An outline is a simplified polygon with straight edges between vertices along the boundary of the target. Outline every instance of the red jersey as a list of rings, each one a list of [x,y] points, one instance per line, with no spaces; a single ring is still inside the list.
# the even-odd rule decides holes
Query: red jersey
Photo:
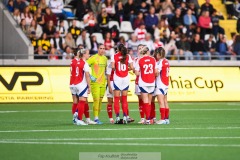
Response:
[[[75,58],[73,59],[72,60],[70,66],[70,85],[73,85],[76,78],[77,73],[76,75],[77,62],[80,61],[76,58]]]
[[[87,82],[85,76],[85,72],[89,72],[90,68],[89,70],[89,66],[87,62],[81,59],[77,62],[76,73],[76,77],[74,83],[75,85],[80,83],[87,84]]]
[[[158,69],[160,73],[156,80],[157,80],[157,87],[158,87],[162,84],[166,85],[167,87],[169,84],[169,70],[170,66],[168,60],[164,58],[164,59],[158,61],[157,66],[158,64]]]
[[[128,66],[131,62],[132,64],[132,58],[128,55],[126,56],[126,60],[124,64],[122,62],[121,64],[122,54],[120,52],[116,53],[113,57],[112,55],[111,62],[115,62],[115,70],[114,74],[118,77],[123,78],[128,76]]]
[[[157,67],[155,58],[154,58],[150,56],[143,56],[143,57],[139,59],[137,65],[136,70],[140,72],[139,79],[139,86],[155,86],[155,70]]]

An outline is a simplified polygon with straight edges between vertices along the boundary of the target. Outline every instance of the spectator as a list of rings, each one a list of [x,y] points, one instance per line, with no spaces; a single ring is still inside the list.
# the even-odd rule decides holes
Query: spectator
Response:
[[[41,47],[41,51],[46,54],[49,54],[51,46],[50,40],[47,38],[47,34],[45,33],[43,33],[41,37],[38,41],[38,47]]]
[[[42,12],[42,8],[37,8],[37,10],[34,15],[34,19],[36,20],[39,25],[43,27],[45,24],[44,16]]]
[[[25,34],[27,35],[28,31],[28,26],[26,24],[26,20],[25,19],[21,19],[20,26],[20,27]]]
[[[208,53],[208,55],[211,55],[212,59],[219,59],[219,54],[216,50],[216,42],[214,40],[214,35],[210,35],[208,40],[206,42],[205,40],[204,47]]]
[[[177,50],[176,41],[177,36],[173,30],[170,35],[170,37],[166,44],[165,45],[165,49],[168,56],[168,58],[169,56],[171,60],[175,60],[177,56],[177,52],[178,54]]]
[[[26,21],[26,25],[28,25],[28,27],[33,19],[33,16],[30,12],[28,5],[26,8],[25,6],[23,13],[21,15],[21,19],[25,19]]]
[[[106,8],[102,8],[101,14],[99,14],[97,20],[99,24],[99,26],[101,30],[101,31],[103,34],[104,36],[107,31],[108,33],[109,28],[108,27],[109,17],[107,13]]]
[[[151,34],[149,33],[147,33],[144,40],[143,40],[139,43],[146,45],[149,49],[149,50],[152,54],[155,49],[154,43],[153,43]]]
[[[201,16],[199,17],[198,24],[200,28],[201,26],[201,34],[200,36],[202,40],[204,40],[204,36],[207,34],[210,34],[212,30],[212,26],[211,19],[209,15],[209,11],[203,11]]]
[[[49,3],[49,7],[50,7],[52,12],[61,20],[67,19],[66,18],[66,17],[63,13],[62,11],[64,6],[63,1],[64,0],[50,0]]]
[[[95,32],[98,32],[99,31],[97,23],[97,20],[95,16],[94,15],[93,11],[91,9],[90,11],[89,9],[88,14],[84,15],[83,19],[84,25],[86,30],[91,34]]]
[[[111,55],[111,53],[114,53],[114,48],[113,50],[114,45],[115,45],[113,40],[112,40],[110,32],[107,32],[104,39],[104,47],[105,45],[106,56],[109,55]]]
[[[137,13],[142,12],[144,17],[145,16],[147,15],[149,10],[149,6],[145,1],[141,1],[141,3],[139,7],[137,7]]]
[[[21,13],[25,10],[24,9],[26,6],[25,2],[21,0],[15,0],[13,6],[14,10],[16,8],[18,8]]]
[[[233,46],[233,50],[238,57],[237,56],[237,60],[240,60],[240,35],[237,35],[234,42]]]
[[[98,43],[95,35],[92,35],[90,41],[91,41],[91,45],[90,54],[93,55],[97,53],[98,53],[98,46],[99,44]]]
[[[52,13],[51,9],[47,7],[45,11],[46,11],[46,14],[44,16],[45,23],[47,24],[50,22],[48,21],[53,21],[54,26],[57,26],[57,18],[55,14],[53,13]]]
[[[87,35],[87,31],[86,30],[82,30],[82,32],[80,36],[78,38],[76,42],[77,47],[79,44],[83,44],[84,48],[90,50],[91,48],[91,44],[89,36]]]
[[[211,5],[210,0],[205,0],[206,2],[201,5],[201,13],[205,11],[207,11],[211,14],[209,15],[212,15],[214,9],[212,3]]]
[[[46,4],[46,0],[40,0],[38,4],[38,8],[41,8],[43,13],[46,13],[46,8],[48,8],[48,4]]]
[[[71,33],[67,33],[65,38],[65,42],[66,46],[68,46],[73,49],[77,47],[74,39],[73,38]]]
[[[186,2],[182,1],[180,7],[179,7],[181,10],[181,17],[182,17],[187,13],[188,9],[186,5]]]
[[[130,48],[128,42],[127,43],[125,39],[122,35],[119,39],[119,43],[118,41],[117,45],[122,44],[127,48]]]
[[[134,20],[133,27],[134,31],[135,29],[140,27],[140,24],[144,24],[145,23],[143,17],[143,13],[141,12],[139,12],[136,19]]]
[[[153,5],[155,9],[155,12],[158,13],[160,12],[161,6],[160,0],[153,0]]]
[[[72,47],[67,46],[65,49],[65,51],[62,55],[62,59],[65,60],[72,59],[73,55],[72,51],[73,52],[74,51],[70,48]]]
[[[225,33],[224,29],[223,28],[219,26],[219,20],[222,19],[223,21],[224,17],[222,15],[218,15],[217,12],[218,11],[214,9],[213,12],[211,19],[212,25],[213,25],[212,30],[212,32],[216,39],[217,37],[217,36],[219,33],[224,35]]]
[[[207,60],[209,58],[205,48],[204,49],[204,45],[200,40],[200,36],[199,34],[195,34],[194,39],[191,44],[191,50],[194,56],[194,59],[199,60],[204,59],[202,60]]]
[[[15,8],[13,12],[13,17],[17,23],[18,24],[20,24],[21,20],[20,12],[18,8]]]
[[[134,5],[134,1],[132,0],[128,0],[124,7],[124,18],[122,18],[126,21],[130,21],[132,25],[134,24],[134,20],[136,16],[135,17],[136,13],[136,6]]]
[[[58,60],[59,59],[59,55],[61,55],[61,54],[57,49],[53,48],[51,48],[49,55],[49,59],[52,60]]]
[[[163,42],[160,41],[160,38],[155,38],[154,45],[155,50],[156,48],[163,47],[164,49],[164,46]]]
[[[193,23],[197,24],[197,20],[195,16],[192,14],[192,10],[190,9],[188,9],[187,11],[187,15],[186,13],[183,18],[184,20],[184,25],[186,25],[188,27]]]
[[[230,55],[230,53],[228,49],[226,41],[226,37],[225,36],[221,36],[220,35],[219,40],[217,43],[217,52],[219,52],[219,58],[220,60],[224,60],[228,59],[229,61],[230,57],[229,59]]]
[[[234,17],[236,13],[236,10],[235,9],[234,4],[236,0],[226,0],[225,4],[228,16],[228,20],[229,19],[235,18]]]
[[[57,27],[56,31],[59,32],[61,38],[62,36],[64,38],[66,36],[67,32],[67,30],[64,25],[64,20],[60,20],[59,22],[59,26]]]
[[[41,37],[42,33],[43,33],[42,28],[40,25],[39,26],[35,20],[32,20],[32,21],[29,28],[28,33],[29,35],[34,32],[35,34],[34,35],[37,40]]]
[[[76,20],[72,20],[72,25],[68,28],[68,32],[72,34],[72,36],[75,41],[75,43],[78,37],[81,33],[81,29],[80,28],[76,26],[77,21]]]
[[[100,0],[92,0],[90,6],[91,4],[91,8],[92,10],[95,15],[95,17],[99,14],[101,13],[102,5],[102,1]]]
[[[116,25],[114,25],[110,30],[111,36],[114,42],[117,43],[119,40],[119,30],[118,30]]]
[[[160,20],[158,25],[156,29],[155,27],[154,35],[156,39],[157,38],[164,43],[166,42],[170,35],[170,30],[166,24],[164,20]]]
[[[36,51],[34,53],[34,59],[48,59],[48,57],[47,53],[44,52],[41,46],[38,46]]]
[[[192,25],[191,23],[189,27],[187,27],[187,30],[185,34],[188,38],[189,41],[192,41],[193,35],[195,35],[197,32],[197,25],[194,23],[192,23]],[[199,28],[200,30],[200,27]]]
[[[51,44],[51,48],[55,48],[57,50],[61,53],[65,52],[64,51],[65,46],[66,48],[65,39],[61,37],[60,36],[59,32],[55,32],[54,37],[55,38],[51,38],[50,42]]]
[[[181,37],[180,41],[177,42],[178,53],[180,57],[180,59],[191,60],[193,60],[193,55],[191,51],[191,45],[189,41],[186,36],[187,35],[182,34]]]
[[[9,0],[7,6],[8,11],[11,13],[13,13],[14,9],[14,1],[13,0]]]
[[[173,3],[172,4],[171,0],[165,0],[162,4],[162,8],[160,12],[160,15],[165,15],[170,21],[174,15],[174,11],[175,9]]]
[[[82,21],[84,15],[88,13],[88,12],[91,8],[89,0],[73,0],[68,4],[70,5],[74,6],[72,7],[76,9],[76,16],[78,20]]]
[[[114,4],[113,0],[105,0],[102,6],[102,8],[105,8],[108,15],[110,19],[110,20],[114,20],[115,18],[115,13],[116,13]]]
[[[137,37],[134,33],[132,33],[129,41],[128,42],[130,48],[131,46],[133,53],[133,54],[136,58],[137,56],[137,48],[139,44],[139,40],[138,42]]]
[[[37,6],[34,0],[30,0],[30,2],[28,6],[31,14],[34,14],[36,12],[37,8]]]
[[[192,15],[193,15],[197,18],[199,16],[198,9],[194,3],[189,3],[189,9],[193,10],[192,11]]]
[[[184,25],[183,18],[182,16],[181,18],[181,9],[179,8],[177,8],[175,12],[175,14],[170,21],[170,26],[172,27],[176,34],[180,33],[183,28],[183,23]]]
[[[47,34],[48,38],[50,39],[54,37],[54,34],[56,31],[54,24],[52,20],[48,21],[48,22],[45,27],[44,26],[43,32]]]
[[[240,34],[240,17],[237,21],[237,27],[236,28],[238,33]]]
[[[149,10],[149,14],[145,17],[145,22],[147,31],[152,35],[153,38],[154,35],[154,31],[156,27],[158,24],[158,18],[155,14],[155,9],[152,5]]]
[[[143,23],[141,23],[139,27],[135,29],[134,33],[137,37],[138,41],[144,40],[145,38],[145,36],[147,32],[145,28],[145,24]]]
[[[115,20],[117,20],[120,24],[123,20],[124,14],[123,4],[120,0],[119,2],[118,0],[117,5],[115,8],[116,13],[115,16]]]

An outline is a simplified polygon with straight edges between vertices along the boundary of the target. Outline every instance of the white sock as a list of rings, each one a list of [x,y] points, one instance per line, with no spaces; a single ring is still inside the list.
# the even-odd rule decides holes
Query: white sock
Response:
[[[99,117],[95,117],[94,120],[97,120],[98,118]]]
[[[90,118],[86,118],[86,121],[90,121]]]

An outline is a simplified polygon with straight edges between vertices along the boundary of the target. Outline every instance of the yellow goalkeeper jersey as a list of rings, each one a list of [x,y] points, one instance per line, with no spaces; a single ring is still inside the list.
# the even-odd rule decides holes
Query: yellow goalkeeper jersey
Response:
[[[103,84],[103,86],[106,82],[106,79],[105,72],[107,64],[107,57],[103,55],[96,54],[92,56],[87,60],[87,62],[91,68],[91,75],[96,78],[96,83]]]

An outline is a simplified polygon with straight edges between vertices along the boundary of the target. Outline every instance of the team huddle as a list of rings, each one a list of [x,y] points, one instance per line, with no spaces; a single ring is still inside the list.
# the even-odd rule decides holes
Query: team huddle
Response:
[[[106,90],[108,99],[107,104],[107,110],[110,123],[115,124],[119,124],[121,123],[126,124],[134,121],[129,115],[129,111],[127,99],[127,95],[130,81],[129,76],[129,71],[131,70],[136,74],[135,87],[135,93],[138,97],[139,110],[141,120],[137,123],[144,124],[169,124],[169,108],[167,100],[167,94],[169,82],[169,63],[165,56],[165,51],[162,47],[155,49],[152,57],[147,46],[139,44],[138,49],[138,58],[133,58],[129,55],[126,47],[122,44],[118,45],[117,52],[113,55],[109,55],[105,56],[105,50],[104,45],[100,44],[98,47],[98,53],[90,57],[88,50],[83,49],[83,48],[74,53],[74,58],[71,63],[70,89],[73,97],[72,111],[73,117],[73,123],[78,125],[99,124],[103,123],[99,120],[99,116],[102,106],[102,100]],[[87,99],[91,92],[93,99],[93,109],[94,121],[90,120],[89,107]],[[160,119],[157,122],[155,108],[155,101],[156,97],[158,101],[160,114]],[[120,118],[120,103],[123,114],[123,119]],[[113,118],[113,109],[116,116],[115,121]],[[83,120],[83,115],[85,115],[86,121]]]

